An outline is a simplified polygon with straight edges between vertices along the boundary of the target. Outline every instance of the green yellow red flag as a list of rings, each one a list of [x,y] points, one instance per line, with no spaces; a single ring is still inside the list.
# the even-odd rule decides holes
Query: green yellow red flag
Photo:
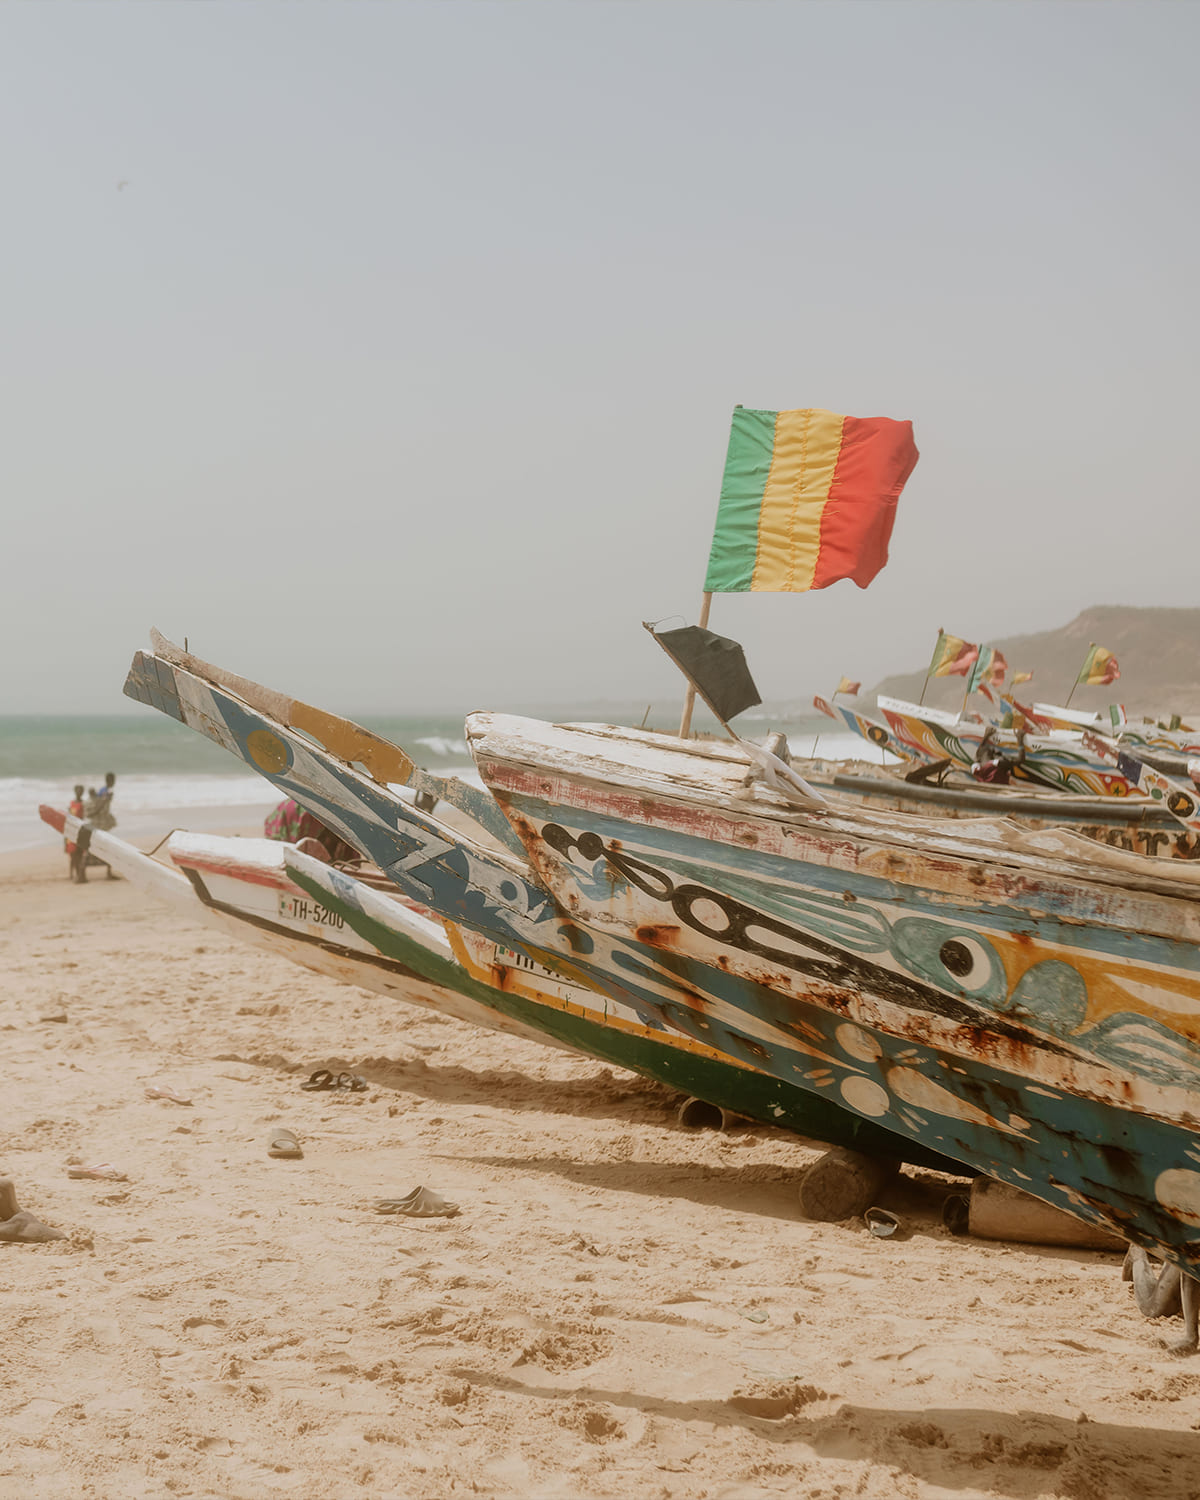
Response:
[[[886,563],[897,499],[918,459],[910,422],[883,418],[853,418],[818,409],[763,411],[737,407],[734,412],[716,524],[704,587],[706,592],[818,590],[846,577],[865,589]]]
[[[990,684],[996,680],[994,675],[998,653],[992,647],[982,646],[977,649],[976,655],[967,672],[967,694],[978,690],[985,683]],[[1000,666],[1000,681],[1003,677],[1004,667]],[[1003,663],[1003,656],[999,659]]]
[[[1113,653],[1092,643],[1077,680],[1077,684],[1090,685],[1109,685],[1120,677],[1118,661]]]
[[[967,674],[967,687],[968,693],[976,691],[986,685],[996,689],[1002,686],[1008,667],[1007,661],[1003,654],[994,648],[983,646],[978,649],[978,653]]]
[[[940,630],[928,674],[936,677],[954,675],[967,676],[979,655],[979,647]]]

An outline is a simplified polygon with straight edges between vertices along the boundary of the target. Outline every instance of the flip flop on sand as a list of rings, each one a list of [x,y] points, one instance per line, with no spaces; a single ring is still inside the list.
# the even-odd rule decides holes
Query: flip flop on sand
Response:
[[[872,1234],[879,1238],[889,1238],[897,1234],[901,1226],[899,1218],[889,1211],[878,1207],[869,1207],[864,1213],[863,1217],[867,1227]]]
[[[403,1198],[379,1200],[375,1206],[376,1213],[417,1217],[453,1217],[458,1215],[460,1210],[458,1205],[445,1199],[435,1191],[419,1186]]]
[[[189,1106],[193,1103],[190,1098],[182,1096],[168,1086],[160,1085],[149,1085],[144,1088],[145,1098],[153,1100],[163,1099],[181,1105]]]
[[[356,1092],[367,1089],[369,1085],[362,1076],[344,1072],[334,1075],[331,1070],[321,1069],[312,1073],[307,1081],[299,1086],[305,1091],[318,1091],[341,1090]]]
[[[123,1182],[128,1180],[127,1176],[110,1163],[99,1163],[101,1164],[68,1166],[67,1171],[68,1177],[74,1179],[88,1179],[107,1180]]]
[[[64,1240],[68,1237],[62,1232],[47,1226],[30,1213],[19,1209],[13,1182],[9,1179],[0,1178],[0,1243],[31,1244]]]
[[[301,1089],[308,1091],[321,1091],[331,1089],[336,1086],[334,1075],[329,1069],[321,1069],[313,1072],[307,1080],[300,1085]]]
[[[303,1158],[303,1151],[296,1136],[290,1129],[279,1128],[272,1131],[268,1146],[268,1155],[273,1158],[290,1159]]]

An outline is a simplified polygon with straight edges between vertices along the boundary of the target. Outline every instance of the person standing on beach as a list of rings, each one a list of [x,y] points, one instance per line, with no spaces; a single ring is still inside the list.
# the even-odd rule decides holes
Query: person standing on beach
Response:
[[[87,819],[94,827],[104,831],[109,831],[116,827],[117,821],[112,812],[112,802],[114,793],[115,773],[111,772],[106,773],[105,783],[100,789],[90,789],[87,810]]]
[[[107,772],[103,786],[99,789],[89,788],[87,801],[84,810],[84,826],[80,831],[77,846],[72,859],[72,878],[78,883],[86,883],[88,865],[104,865],[107,879],[117,879],[108,863],[90,853],[90,841],[93,830],[109,831],[115,827],[117,821],[112,811],[112,801],[114,793],[115,773]],[[78,794],[83,788],[77,788]]]
[[[78,882],[81,874],[81,862],[77,852],[78,847],[76,842],[68,836],[64,836],[64,848],[69,857],[69,877],[72,882]],[[82,820],[84,816],[84,785],[76,784],[74,788],[74,796],[68,807],[69,814]]]

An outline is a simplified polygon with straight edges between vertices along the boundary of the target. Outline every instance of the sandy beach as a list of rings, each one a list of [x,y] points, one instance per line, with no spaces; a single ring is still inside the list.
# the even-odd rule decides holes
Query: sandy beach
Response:
[[[758,1496],[1046,1497],[1155,1500],[1200,1495],[1200,1359],[1176,1360],[1162,1346],[1179,1326],[1140,1318],[1113,1255],[956,1240],[940,1224],[947,1179],[910,1170],[885,1201],[903,1220],[906,1238],[879,1241],[858,1220],[834,1226],[800,1218],[795,1182],[819,1148],[761,1127],[693,1134],[675,1125],[676,1096],[633,1075],[340,986],[148,905],[124,882],[67,883],[65,857],[45,847],[0,859],[1,1018],[6,1066],[0,1164],[24,1207],[69,1237],[43,1246],[0,1246],[4,1282],[0,1495],[246,1499],[279,1495],[432,1499],[455,1495],[740,1500]],[[372,1204],[422,1184],[459,1203],[458,1217],[420,1221],[377,1215]],[[362,1073],[371,1086],[361,1093],[304,1093],[300,1082],[324,1065]],[[268,1158],[268,1135],[287,1125],[304,1144],[302,1161]],[[111,1162],[128,1181],[70,1180],[68,1165]],[[168,1085],[192,1104],[145,1097],[152,1085]]]

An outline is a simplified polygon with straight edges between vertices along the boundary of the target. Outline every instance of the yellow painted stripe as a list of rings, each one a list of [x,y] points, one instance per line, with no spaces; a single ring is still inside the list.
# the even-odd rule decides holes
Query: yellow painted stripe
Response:
[[[607,997],[597,994],[597,1008],[592,1009],[538,986],[536,979],[515,968],[505,968],[503,985],[497,983],[496,966],[485,966],[476,961],[465,944],[454,923],[444,923],[445,931],[454,956],[471,978],[501,994],[514,993],[545,1009],[575,1016],[596,1025],[642,1038],[678,1051],[708,1058],[744,1071],[763,1074],[763,1070],[677,1033],[663,1033],[609,1012]],[[581,976],[564,966],[564,982],[576,982],[580,988],[590,989]],[[790,1047],[826,1061],[828,1055],[791,1040]],[[522,1021],[523,1025],[536,1029],[536,1021]]]
[[[766,591],[803,591],[811,589],[819,551],[821,515],[829,492],[841,444],[844,417],[821,409],[779,411],[776,422],[774,448],[759,517],[758,541],[752,589]]]

